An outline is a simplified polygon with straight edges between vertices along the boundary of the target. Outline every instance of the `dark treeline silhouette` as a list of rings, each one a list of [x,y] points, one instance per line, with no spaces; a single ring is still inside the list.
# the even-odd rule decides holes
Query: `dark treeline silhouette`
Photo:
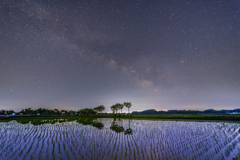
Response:
[[[77,112],[72,110],[68,111],[67,110],[63,110],[53,109],[54,110],[42,108],[34,109],[36,110],[29,108],[25,108],[27,109],[23,109],[19,112],[14,112],[13,110],[7,111],[9,110],[2,110],[0,111],[0,115],[14,115],[12,114],[17,115],[33,115],[31,116],[38,115],[46,115],[44,116],[51,115],[62,115],[64,114],[69,115],[73,115],[77,114]]]
[[[133,110],[132,115],[151,115],[168,114],[240,114],[240,109],[228,110],[218,110],[210,109],[202,111],[196,110],[174,110],[162,111],[158,111],[154,109],[148,109],[150,110],[138,111],[140,112],[136,111],[134,111]]]
[[[29,108],[23,109],[19,112],[15,112],[12,110],[2,110],[0,111],[0,115],[15,115],[40,116],[49,116],[53,115],[58,116],[62,115],[79,116],[92,116],[98,114],[109,114],[107,113],[103,113],[104,109],[105,111],[105,107],[104,105],[100,105],[100,106],[93,108],[87,108],[81,109],[77,111],[69,110],[71,111],[66,110],[50,109],[41,108],[35,109]],[[131,102],[124,102],[123,104],[119,103],[115,103],[117,104],[111,106],[110,108],[113,112],[113,114],[117,114],[118,110],[121,110],[121,114],[122,114],[122,110],[124,107],[128,108],[128,112],[129,112],[129,108],[132,106]]]
[[[129,113],[129,108],[131,108],[132,104],[131,102],[126,102],[122,103],[117,103],[111,106],[110,108],[112,111],[112,113],[103,113],[104,109],[106,108],[102,105],[99,106],[94,108],[87,108],[81,109],[77,111],[70,110],[69,112],[68,110],[48,109],[43,108],[33,109],[29,108],[23,109],[19,112],[15,112],[12,110],[0,110],[0,117],[5,115],[18,115],[39,116],[52,116],[50,115],[61,116],[65,115],[68,116],[92,116],[97,114],[106,115],[117,115],[118,113],[119,117],[122,113],[122,109],[125,107],[128,108],[128,115]],[[130,114],[135,115],[154,115],[175,114],[240,114],[240,109],[226,110],[220,110],[208,109],[203,111],[195,110],[175,110],[161,111],[163,110],[158,111],[155,109],[147,109],[149,110],[139,111],[134,111]]]
[[[0,115],[9,115],[15,113],[13,110],[0,110]]]
[[[42,116],[59,115],[71,115],[69,116],[77,115],[81,115],[85,116],[94,115],[98,113],[101,113],[106,108],[102,105],[101,105],[92,109],[93,108],[87,108],[76,111],[70,110],[71,111],[66,110],[50,109],[40,108],[33,110],[35,109],[29,108],[23,109],[19,112],[15,112],[12,110],[2,110],[0,111],[0,115],[21,115],[38,116]]]

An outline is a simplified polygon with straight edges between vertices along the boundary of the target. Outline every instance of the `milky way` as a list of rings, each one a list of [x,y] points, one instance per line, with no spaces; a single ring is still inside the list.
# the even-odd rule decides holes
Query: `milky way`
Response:
[[[212,0],[184,1],[100,1],[54,0],[50,1],[44,0],[27,0],[23,1],[13,0],[2,0],[0,4],[0,109],[12,109],[17,111],[24,108],[38,108],[42,107],[51,109],[55,108],[76,110],[87,107],[95,107],[102,104],[110,111],[109,106],[113,104],[128,101],[133,103],[131,110],[155,109],[159,110],[180,109],[194,109],[203,110],[208,108],[219,109],[240,108],[240,3],[236,1],[218,1]]]

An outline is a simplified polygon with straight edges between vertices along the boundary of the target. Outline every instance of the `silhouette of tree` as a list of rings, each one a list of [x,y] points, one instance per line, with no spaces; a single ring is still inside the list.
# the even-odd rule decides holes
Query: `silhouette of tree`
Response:
[[[128,108],[128,114],[129,112],[129,107],[130,109],[132,105],[131,102],[124,102],[124,106]]]
[[[77,112],[80,113],[80,114],[85,116],[92,115],[96,114],[97,112],[94,110],[90,108],[84,108],[86,109],[82,109]]]
[[[116,105],[119,110],[121,110],[121,114],[122,112],[122,108],[123,110],[124,106],[125,105],[118,103]]]
[[[94,108],[95,111],[97,112],[101,112],[105,110],[105,107],[102,105],[99,106]]]
[[[113,115],[115,112],[116,114],[118,109],[116,105],[113,105],[109,108],[113,111]]]

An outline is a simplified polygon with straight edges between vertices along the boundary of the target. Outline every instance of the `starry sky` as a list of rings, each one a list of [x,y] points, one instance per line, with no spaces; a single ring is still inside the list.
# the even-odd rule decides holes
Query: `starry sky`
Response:
[[[149,109],[165,110],[178,109],[204,110],[212,108],[217,110],[240,108],[240,0],[171,0],[151,1],[137,0],[121,1],[105,0],[101,1],[93,0],[11,0],[1,0],[0,5],[0,109],[11,109],[18,111],[24,108],[39,108],[77,110],[88,107],[92,108],[103,104],[106,108],[106,112],[110,112],[110,106],[116,103],[132,102],[131,112]],[[127,108],[122,111],[127,112]]]

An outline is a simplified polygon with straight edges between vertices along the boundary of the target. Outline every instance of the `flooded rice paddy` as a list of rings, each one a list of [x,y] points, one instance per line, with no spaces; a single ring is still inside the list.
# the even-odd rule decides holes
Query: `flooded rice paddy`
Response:
[[[232,159],[239,153],[240,145],[240,127],[239,123],[216,122],[173,121],[164,121],[116,119],[105,118],[91,119],[85,119],[79,118],[72,121],[65,119],[48,120],[21,122],[20,121],[0,122],[0,160],[4,159],[8,160],[15,159],[65,159],[84,159],[88,160],[93,159],[167,159],[177,159],[181,160],[186,159]]]

